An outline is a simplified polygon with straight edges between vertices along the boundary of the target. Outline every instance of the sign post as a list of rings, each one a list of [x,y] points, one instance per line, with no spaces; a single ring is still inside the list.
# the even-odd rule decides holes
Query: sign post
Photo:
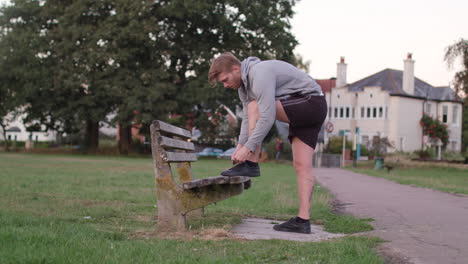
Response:
[[[339,133],[339,135],[343,137],[342,150],[342,166],[340,167],[344,167],[345,165],[345,155],[346,143],[346,139],[349,134],[350,130],[340,130]]]

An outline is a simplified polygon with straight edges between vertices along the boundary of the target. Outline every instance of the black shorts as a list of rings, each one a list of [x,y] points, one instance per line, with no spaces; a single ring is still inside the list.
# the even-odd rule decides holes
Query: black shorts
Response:
[[[292,144],[293,137],[298,137],[302,141],[314,149],[315,149],[319,132],[324,121],[327,115],[327,104],[324,96],[306,95],[293,95],[285,99],[280,99],[280,101],[290,122],[289,125],[289,134],[288,138]]]

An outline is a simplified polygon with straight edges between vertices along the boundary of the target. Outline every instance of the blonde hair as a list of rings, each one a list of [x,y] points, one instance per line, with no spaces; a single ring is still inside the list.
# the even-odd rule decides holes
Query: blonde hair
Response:
[[[213,60],[208,74],[208,79],[209,83],[214,84],[216,84],[217,78],[220,73],[226,72],[230,72],[232,67],[236,65],[240,67],[241,63],[233,54],[229,52],[225,52]]]

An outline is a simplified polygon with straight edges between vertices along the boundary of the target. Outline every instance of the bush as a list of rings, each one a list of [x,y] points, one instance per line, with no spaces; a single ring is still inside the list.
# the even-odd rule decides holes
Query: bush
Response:
[[[441,154],[443,160],[456,161],[463,161],[465,157],[464,154],[465,153],[451,152],[442,152],[442,156]]]
[[[369,156],[370,153],[367,147],[361,144],[361,156]]]
[[[420,125],[423,129],[423,134],[428,136],[433,139],[440,139],[444,146],[447,145],[449,136],[448,131],[447,125],[443,124],[440,120],[436,119],[434,119],[428,115],[424,114],[420,121]]]
[[[326,147],[324,151],[325,153],[340,154],[342,153],[342,148],[343,148],[342,144],[343,140],[342,137],[336,136],[330,138]],[[352,149],[352,142],[350,141],[346,141],[346,149]]]
[[[431,148],[427,148],[426,150],[421,150],[423,149],[413,152],[421,159],[431,159],[435,157],[435,150]]]
[[[330,139],[324,151],[325,153],[338,154],[342,154],[342,137],[335,136],[335,137],[330,138]],[[368,148],[364,145],[361,144],[361,150],[360,155],[363,156],[369,156],[370,152]],[[352,149],[353,144],[349,139],[346,143],[346,149]]]

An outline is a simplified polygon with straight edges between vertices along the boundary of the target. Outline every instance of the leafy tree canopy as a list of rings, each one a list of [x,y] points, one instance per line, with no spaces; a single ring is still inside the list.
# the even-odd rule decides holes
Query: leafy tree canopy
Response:
[[[136,122],[146,124],[155,119],[166,119],[169,112],[183,114],[217,108],[220,102],[232,108],[238,103],[237,95],[233,91],[213,88],[207,84],[207,73],[211,59],[219,53],[230,51],[240,57],[257,56],[263,59],[280,59],[296,64],[297,60],[292,51],[298,43],[290,31],[291,26],[289,20],[293,14],[294,0],[266,1],[233,0],[215,1],[162,0],[158,1],[104,0],[99,1],[87,0],[76,1],[70,0],[13,0],[11,5],[1,8],[0,28],[2,33],[2,53],[7,58],[2,67],[7,67],[11,87],[25,99],[24,105],[30,120],[37,119],[50,128],[69,133],[75,132],[81,128],[85,121],[102,122],[109,113],[115,113],[115,118],[110,121],[125,124]]]

